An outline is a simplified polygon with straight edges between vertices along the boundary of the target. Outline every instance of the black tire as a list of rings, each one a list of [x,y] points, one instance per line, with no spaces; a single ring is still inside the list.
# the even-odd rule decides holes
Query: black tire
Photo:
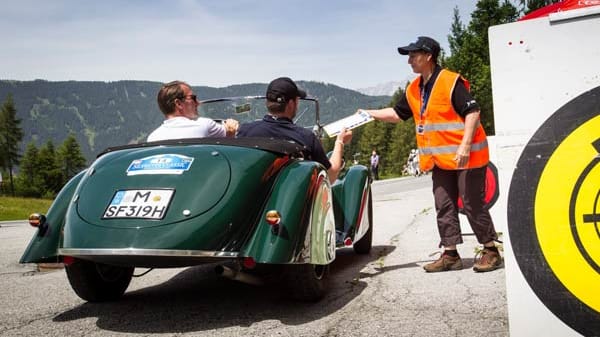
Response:
[[[78,296],[84,300],[91,302],[98,302],[109,301],[118,299],[123,295],[131,280],[134,271],[134,267],[119,267],[82,260],[75,260],[75,262],[65,267],[68,278],[72,288]]]
[[[354,243],[353,246],[355,253],[360,254],[369,254],[371,250],[372,246],[373,221],[371,191],[369,191],[369,197],[367,209],[368,213],[368,222],[369,228],[362,238],[357,242]]]
[[[289,297],[295,300],[315,302],[324,297],[328,290],[329,286],[329,265],[299,264],[295,264],[293,265],[287,265],[286,268],[287,290],[289,291]]]

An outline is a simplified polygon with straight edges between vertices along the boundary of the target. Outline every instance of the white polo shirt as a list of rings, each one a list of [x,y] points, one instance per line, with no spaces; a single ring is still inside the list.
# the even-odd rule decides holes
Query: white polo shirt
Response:
[[[170,139],[194,138],[215,137],[226,137],[226,132],[225,127],[208,118],[200,117],[196,120],[192,120],[185,117],[174,117],[164,121],[162,125],[152,132],[147,139],[148,142]]]

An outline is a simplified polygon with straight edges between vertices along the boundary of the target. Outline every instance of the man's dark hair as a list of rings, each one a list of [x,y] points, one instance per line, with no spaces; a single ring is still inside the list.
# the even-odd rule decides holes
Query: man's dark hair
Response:
[[[279,114],[284,112],[287,104],[287,101],[281,102],[276,102],[267,100],[266,102],[266,106],[269,112],[270,113],[275,114]]]
[[[187,83],[180,81],[173,81],[163,85],[159,91],[157,97],[157,102],[160,109],[164,115],[172,114],[175,110],[175,99],[180,99],[184,97],[184,91],[182,87],[185,86],[190,87]]]

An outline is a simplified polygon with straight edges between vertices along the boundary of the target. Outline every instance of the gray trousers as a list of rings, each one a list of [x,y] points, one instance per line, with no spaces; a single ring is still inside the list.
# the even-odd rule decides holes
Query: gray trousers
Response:
[[[463,210],[479,243],[483,244],[497,239],[497,234],[489,212],[484,206],[486,167],[461,170],[446,170],[434,167],[432,174],[433,186],[438,228],[440,236],[440,246],[449,246],[463,243],[458,214],[458,197],[461,196],[463,201]]]

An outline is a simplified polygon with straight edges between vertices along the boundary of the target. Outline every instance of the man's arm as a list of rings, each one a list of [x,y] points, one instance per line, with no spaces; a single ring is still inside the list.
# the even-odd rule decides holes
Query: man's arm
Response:
[[[401,120],[400,118],[394,109],[390,107],[387,108],[370,110],[363,109],[363,111],[365,111],[373,117],[374,119],[386,122],[390,122],[395,123],[399,122]]]
[[[467,164],[469,160],[472,141],[480,119],[480,111],[478,110],[468,113],[465,117],[465,127],[463,137],[461,143],[458,148],[454,159],[457,163],[458,168],[463,167]]]
[[[352,138],[352,131],[348,130],[344,128],[338,135],[334,144],[333,153],[329,159],[331,166],[328,170],[329,179],[331,183],[335,182],[342,168],[343,164],[343,155],[344,145],[350,142]]]

